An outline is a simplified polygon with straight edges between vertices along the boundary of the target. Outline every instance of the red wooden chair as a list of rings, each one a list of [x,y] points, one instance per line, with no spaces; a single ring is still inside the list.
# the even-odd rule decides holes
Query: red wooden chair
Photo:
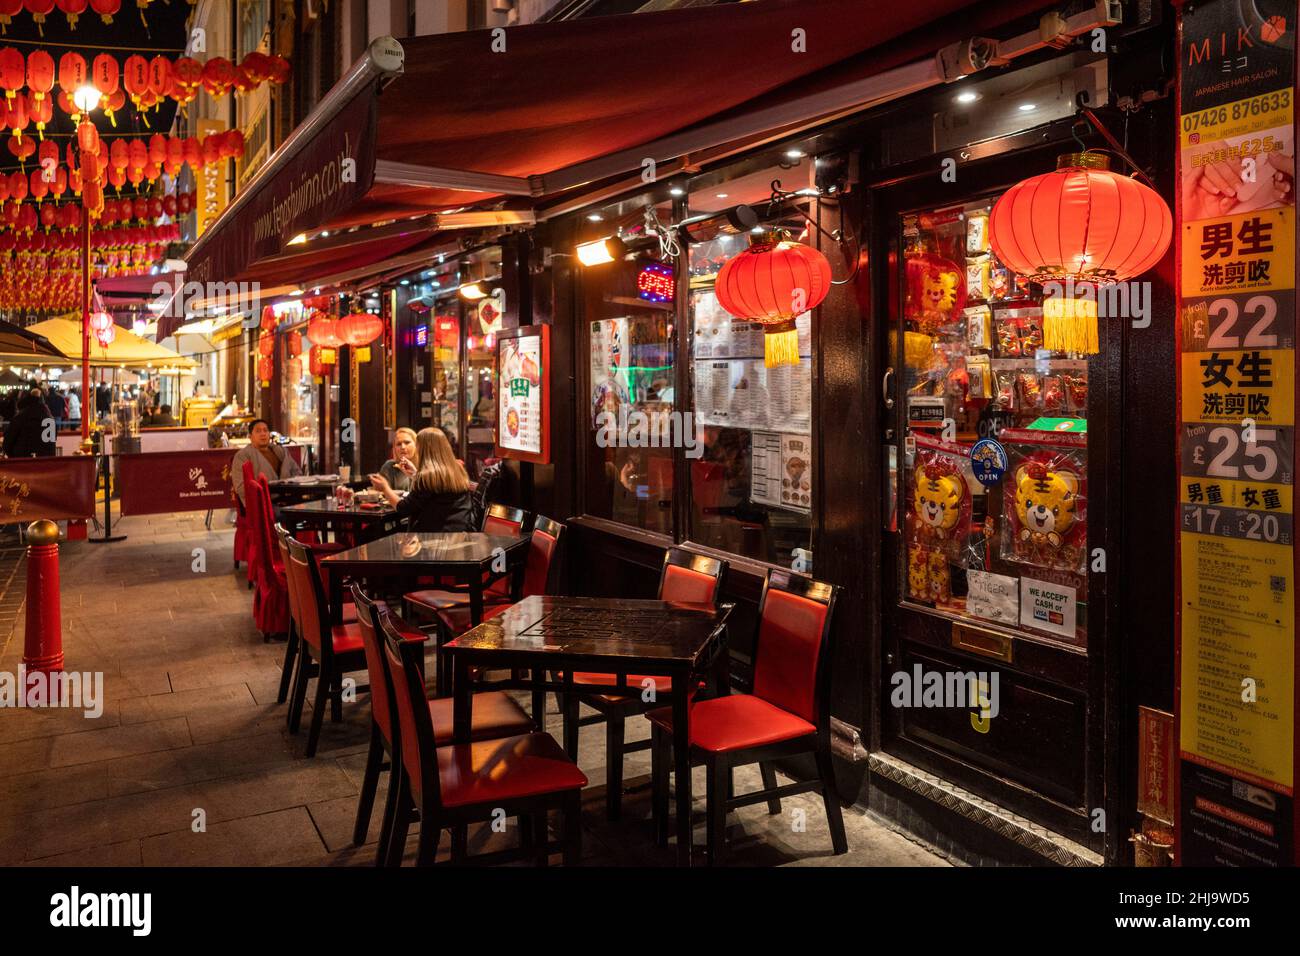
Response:
[[[562,849],[565,866],[579,864],[581,852],[581,791],[588,779],[548,733],[530,733],[439,747],[431,709],[425,694],[422,647],[398,630],[389,614],[379,620],[384,639],[383,650],[397,717],[393,730],[393,746],[400,764],[393,809],[393,831],[389,840],[388,863],[399,863],[414,812],[418,812],[420,826],[417,865],[433,865],[442,829],[453,828],[452,863],[466,862],[465,829],[468,823],[489,820],[501,813],[519,819],[521,842],[520,850],[476,856],[474,863],[530,855],[542,866],[553,849]],[[563,812],[563,839],[560,848],[549,842],[548,817],[552,808]]]
[[[243,516],[246,526],[246,576],[249,590],[254,590],[256,581],[258,551],[256,543],[256,518],[252,512],[253,504],[246,501],[239,504],[239,513]],[[250,488],[255,482],[255,474],[251,461],[245,461],[242,465],[245,493],[245,500],[251,495]],[[239,502],[237,494],[235,501]]]
[[[516,600],[528,596],[558,593],[562,569],[560,551],[566,529],[564,524],[540,515],[535,518],[525,559],[520,593],[514,596]],[[467,603],[439,610],[436,615],[438,624],[436,638],[439,651],[444,644],[471,629],[473,625],[471,607]],[[440,652],[437,667],[437,687],[440,694],[448,692],[450,675]],[[508,601],[484,605],[483,620],[488,620],[505,612],[513,604]],[[534,694],[534,717],[542,727],[542,697]]]
[[[286,541],[289,552],[288,573],[295,576],[294,586],[297,596],[300,630],[299,661],[289,711],[289,724],[291,732],[298,733],[310,677],[315,672],[317,683],[306,751],[307,758],[315,755],[319,738],[326,700],[330,701],[332,721],[340,721],[342,716],[342,675],[367,668],[359,622],[334,624],[319,573],[315,553],[300,541],[290,538]]]
[[[575,671],[573,683],[583,689],[564,702],[564,739],[566,752],[577,757],[579,727],[604,722],[606,726],[606,802],[608,819],[617,820],[621,813],[624,754],[650,748],[650,740],[625,744],[625,718],[657,708],[657,694],[671,692],[671,678],[627,675],[626,684],[634,688],[641,685],[652,692],[647,699],[609,694],[598,689],[618,684],[618,675]],[[665,552],[657,596],[664,601],[716,605],[728,565],[725,561],[674,547]],[[598,712],[594,716],[578,719],[578,703],[585,704]]]
[[[838,588],[784,571],[769,571],[760,600],[752,692],[733,694],[720,687],[721,696],[693,702],[690,713],[691,763],[707,765],[707,827],[710,864],[718,864],[723,854],[727,811],[765,801],[771,814],[780,813],[780,798],[814,790],[822,794],[835,854],[848,851],[841,810],[835,789],[830,740],[828,641]],[[668,777],[672,764],[672,709],[662,708],[646,714],[652,725],[653,804],[658,842],[667,842]],[[773,761],[807,753],[815,755],[817,778],[777,787]],[[763,784],[762,790],[737,796],[730,795],[731,768],[759,762]]]
[[[439,587],[412,591],[403,596],[403,607],[408,620],[435,617],[438,611],[470,604],[466,588],[452,579],[441,583]],[[488,534],[515,535],[531,530],[534,518],[529,512],[500,504],[493,504],[485,511],[481,531]],[[511,602],[509,576],[489,575],[490,584],[486,579],[483,598],[485,605]]]
[[[354,826],[353,843],[357,846],[363,845],[368,831],[379,777],[387,756],[393,753],[393,725],[392,702],[378,628],[380,620],[390,613],[385,606],[368,598],[358,585],[353,584],[351,590],[357,610],[370,682],[372,718],[370,744]],[[473,741],[526,734],[533,730],[532,719],[503,691],[474,694],[470,737]],[[432,698],[427,701],[436,745],[440,747],[452,743],[453,703],[450,698]],[[383,815],[376,865],[383,865],[387,858],[392,831],[393,811],[398,789],[398,764],[390,760],[389,799]],[[426,635],[393,618],[393,628],[421,647],[427,639]]]
[[[263,479],[259,479],[245,486],[246,502],[248,506],[252,538],[249,567],[253,572],[254,585],[253,614],[255,625],[263,635],[264,641],[269,641],[273,635],[287,633],[289,629],[289,601],[285,568],[278,559],[273,538],[270,498]]]
[[[242,501],[232,490],[231,496],[237,513],[233,547],[233,562],[235,570],[239,569],[241,561],[245,562],[249,561],[251,531],[247,513]],[[252,583],[250,579],[248,588],[252,589]]]

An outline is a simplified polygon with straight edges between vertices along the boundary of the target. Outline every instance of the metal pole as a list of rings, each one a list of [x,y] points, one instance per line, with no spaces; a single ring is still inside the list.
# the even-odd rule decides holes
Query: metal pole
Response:
[[[93,410],[93,402],[90,390],[90,332],[91,298],[90,259],[91,237],[90,215],[88,206],[83,201],[83,217],[82,270],[83,274],[82,295],[83,312],[82,321],[82,405],[81,428],[83,452],[89,452],[90,421]]]

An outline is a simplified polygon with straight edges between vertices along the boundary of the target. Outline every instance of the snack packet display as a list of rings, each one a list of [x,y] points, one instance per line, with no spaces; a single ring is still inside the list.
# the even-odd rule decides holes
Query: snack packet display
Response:
[[[1003,525],[1001,555],[1003,559],[1046,569],[1084,574],[1087,548],[1086,479],[1087,435],[1039,432],[1022,429],[1004,429],[999,437],[1009,457],[1009,470],[1004,483]]]
[[[914,461],[910,471],[907,522],[908,536],[912,543],[944,554],[950,559],[957,559],[970,532],[971,514],[971,492],[967,476],[969,472],[969,448],[964,445],[944,442],[926,435],[917,435]]]

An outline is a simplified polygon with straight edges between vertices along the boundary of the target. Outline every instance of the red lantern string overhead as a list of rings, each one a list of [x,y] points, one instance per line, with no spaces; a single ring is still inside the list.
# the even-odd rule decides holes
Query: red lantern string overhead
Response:
[[[89,0],[89,4],[91,8],[95,13],[99,14],[104,24],[109,25],[113,24],[113,16],[120,12],[121,0]]]
[[[203,68],[202,84],[210,96],[218,98],[226,94],[233,85],[235,77],[234,67],[227,58],[217,57],[207,61]]]
[[[362,347],[376,340],[383,332],[383,322],[380,317],[369,313],[352,313],[338,320],[338,336],[342,339],[344,344],[354,347]]]
[[[265,334],[259,336],[257,348],[260,355],[265,358],[269,358],[273,355],[274,349],[274,336]]]
[[[765,366],[799,365],[798,340],[795,322],[797,316],[817,306],[829,292],[832,280],[830,264],[822,253],[806,245],[781,238],[775,232],[752,235],[750,247],[725,263],[718,274],[715,289],[719,304],[731,315],[764,324]]]
[[[1044,348],[1090,354],[1099,351],[1095,293],[1095,286],[1125,281],[1149,271],[1164,255],[1172,239],[1172,216],[1165,202],[1153,189],[1110,170],[1106,154],[1087,152],[1059,157],[1057,170],[1027,179],[1009,188],[993,207],[989,221],[990,241],[996,255],[1012,271],[1034,282],[1063,284],[1064,290],[1051,289],[1044,303]],[[1081,298],[1070,295],[1082,283]]]
[[[70,30],[75,31],[80,15],[84,14],[88,6],[87,0],[55,0],[57,7],[65,14]]]

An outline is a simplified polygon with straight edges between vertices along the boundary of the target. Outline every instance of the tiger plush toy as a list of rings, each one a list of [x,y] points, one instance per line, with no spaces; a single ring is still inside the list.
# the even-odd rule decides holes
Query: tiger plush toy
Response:
[[[950,539],[961,515],[966,489],[965,480],[949,465],[935,461],[917,469],[913,503],[918,522],[916,536],[919,541],[945,541]]]
[[[1060,550],[1076,521],[1080,489],[1080,481],[1077,475],[1067,470],[1049,468],[1045,463],[1034,461],[1021,465],[1015,472],[1016,499],[1015,504],[1020,526],[1017,536],[1017,544],[1032,550],[1053,553]]]

